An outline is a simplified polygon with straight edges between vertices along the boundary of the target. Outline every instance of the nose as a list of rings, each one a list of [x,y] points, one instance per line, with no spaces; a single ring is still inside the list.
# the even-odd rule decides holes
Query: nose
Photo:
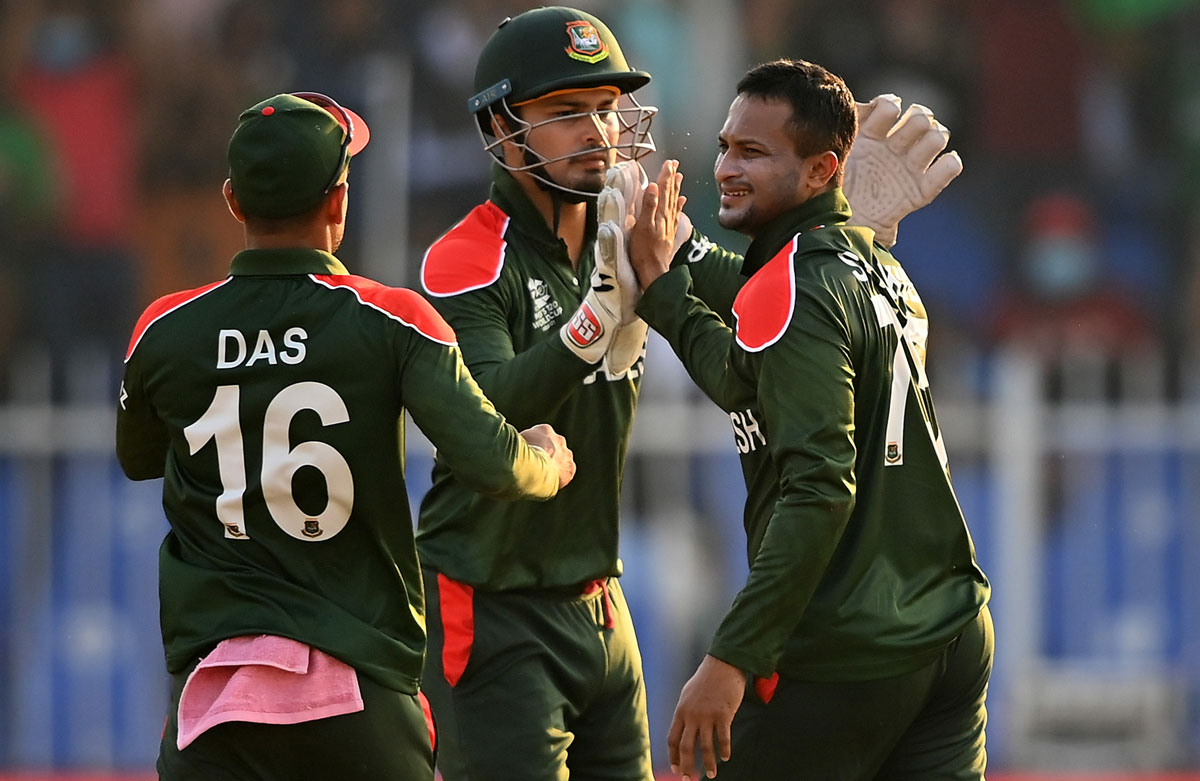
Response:
[[[594,111],[589,113],[590,122],[585,123],[586,131],[586,139],[590,144],[597,141],[599,145],[607,148],[613,146],[613,129],[610,123],[605,120],[600,112]]]
[[[714,176],[717,182],[721,182],[734,177],[738,174],[738,168],[737,163],[733,156],[732,157],[727,150],[718,153],[714,163]]]

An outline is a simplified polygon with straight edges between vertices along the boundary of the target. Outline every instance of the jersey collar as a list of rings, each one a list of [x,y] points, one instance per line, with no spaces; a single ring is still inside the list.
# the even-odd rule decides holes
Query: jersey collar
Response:
[[[236,254],[232,260],[230,272],[232,276],[273,276],[311,274],[344,275],[350,273],[334,255],[319,249],[289,248],[287,249],[247,249]]]
[[[792,240],[795,235],[819,227],[846,222],[851,215],[850,206],[841,189],[835,188],[827,192],[819,194],[770,221],[750,244],[746,252],[742,274],[748,277],[758,270]]]
[[[557,248],[562,252],[564,260],[569,263],[565,242],[553,233],[542,216],[511,173],[498,164],[493,164],[490,199],[512,218],[513,225],[523,234],[537,243]],[[587,203],[584,244],[585,248],[591,247],[595,240],[598,223],[596,202],[590,199]]]

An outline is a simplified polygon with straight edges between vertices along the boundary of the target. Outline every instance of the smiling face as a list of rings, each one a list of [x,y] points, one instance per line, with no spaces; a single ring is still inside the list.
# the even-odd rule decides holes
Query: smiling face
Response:
[[[825,183],[813,178],[814,161],[819,155],[804,157],[797,152],[791,121],[792,109],[787,101],[739,95],[732,103],[726,120],[718,136],[719,152],[713,169],[720,196],[718,220],[721,226],[754,237],[762,227],[781,214],[797,206],[824,189]]]
[[[532,161],[526,159],[525,146],[537,158],[548,162],[534,169],[563,188],[596,194],[603,188],[606,171],[616,162],[620,125],[616,112],[619,93],[615,88],[602,87],[554,93],[520,105],[518,109],[521,120],[529,125],[523,145],[509,144],[505,150],[506,161],[515,168],[529,165]]]

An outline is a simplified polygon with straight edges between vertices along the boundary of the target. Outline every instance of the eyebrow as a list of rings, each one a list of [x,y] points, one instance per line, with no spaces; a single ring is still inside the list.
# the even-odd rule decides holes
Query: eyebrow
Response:
[[[771,148],[767,142],[752,136],[731,136],[723,130],[718,132],[717,140],[728,145],[736,145],[741,146],[754,145],[766,148]]]
[[[562,108],[587,108],[593,102],[583,98],[570,98],[564,97],[553,99],[547,102],[546,106],[551,109]],[[611,106],[615,106],[618,98],[614,97],[600,103],[600,107]]]

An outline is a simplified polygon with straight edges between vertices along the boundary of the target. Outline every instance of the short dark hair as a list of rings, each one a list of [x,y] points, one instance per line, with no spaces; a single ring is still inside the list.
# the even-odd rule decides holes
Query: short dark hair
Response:
[[[746,73],[737,85],[737,94],[768,100],[785,100],[792,108],[791,124],[796,152],[803,157],[829,150],[837,155],[840,164],[834,180],[840,184],[846,159],[857,132],[857,112],[853,95],[843,79],[817,64],[802,60],[780,59],[758,65]]]

